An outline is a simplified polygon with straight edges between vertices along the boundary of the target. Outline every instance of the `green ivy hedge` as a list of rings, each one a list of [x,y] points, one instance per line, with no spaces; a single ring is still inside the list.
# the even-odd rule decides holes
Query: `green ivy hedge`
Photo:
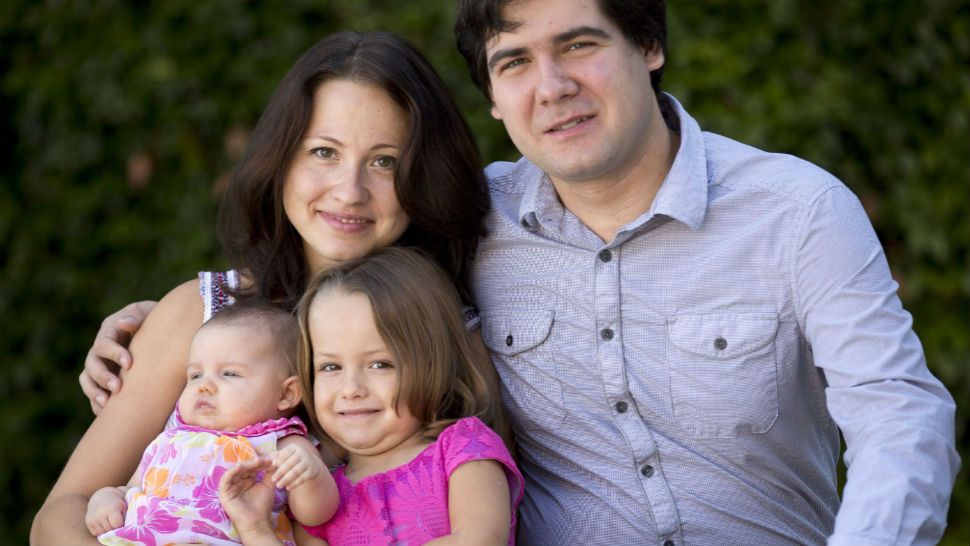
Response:
[[[477,133],[486,159],[515,159],[515,153],[499,124],[488,118],[487,103],[470,84],[451,37],[453,3],[436,0],[392,0],[255,2],[170,0],[152,3],[111,1],[43,2],[8,0],[0,5],[0,308],[0,352],[7,361],[0,368],[0,487],[0,533],[10,543],[25,543],[30,520],[92,416],[76,384],[84,354],[102,317],[133,299],[155,298],[199,270],[222,266],[213,228],[216,208],[228,174],[272,89],[297,55],[323,35],[338,29],[391,30],[412,38],[441,71]],[[970,276],[967,208],[970,183],[970,8],[958,0],[882,1],[699,0],[670,3],[670,53],[664,83],[706,128],[766,149],[800,155],[836,174],[860,195],[886,248],[904,303],[912,313],[931,367],[959,401],[970,400]],[[970,513],[970,484],[964,471],[957,481],[946,544],[970,542],[970,525],[956,515]],[[968,453],[968,413],[964,403],[958,409],[957,438],[963,455]]]

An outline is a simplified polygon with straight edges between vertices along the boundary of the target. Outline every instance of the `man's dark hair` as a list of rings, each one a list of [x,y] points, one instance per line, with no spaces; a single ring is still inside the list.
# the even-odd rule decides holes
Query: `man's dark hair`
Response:
[[[474,82],[490,100],[491,93],[486,53],[486,43],[499,33],[514,30],[520,22],[506,20],[503,16],[503,9],[516,0],[460,0],[454,30],[457,47],[464,58]],[[650,49],[658,45],[666,57],[667,50],[666,41],[667,32],[665,0],[596,0],[601,12],[618,27],[630,42],[645,49]],[[651,72],[651,85],[659,98],[663,66]]]

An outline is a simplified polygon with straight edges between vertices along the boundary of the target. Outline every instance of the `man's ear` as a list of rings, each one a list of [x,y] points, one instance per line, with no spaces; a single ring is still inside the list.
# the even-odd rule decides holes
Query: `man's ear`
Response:
[[[665,56],[662,48],[658,40],[654,40],[649,47],[641,47],[646,63],[646,65],[649,71],[654,71],[664,66],[665,62]]]
[[[278,403],[278,410],[283,411],[292,409],[300,404],[302,396],[302,390],[297,376],[293,375],[284,380],[282,385],[280,399]]]

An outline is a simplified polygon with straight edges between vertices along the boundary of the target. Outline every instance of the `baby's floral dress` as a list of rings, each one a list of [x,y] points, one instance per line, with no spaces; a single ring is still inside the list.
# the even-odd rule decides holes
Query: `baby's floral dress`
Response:
[[[140,463],[141,485],[130,489],[126,495],[127,509],[124,526],[97,537],[102,544],[113,546],[129,545],[162,546],[173,543],[202,543],[212,546],[239,546],[239,537],[221,506],[218,496],[219,481],[226,470],[242,461],[269,455],[277,450],[277,440],[292,434],[306,435],[306,425],[298,418],[282,418],[251,425],[231,434],[185,424],[176,411],[174,415],[175,425],[161,433],[147,448]],[[277,535],[286,546],[293,546],[292,528],[286,514],[286,492],[277,488],[274,500],[272,517]]]

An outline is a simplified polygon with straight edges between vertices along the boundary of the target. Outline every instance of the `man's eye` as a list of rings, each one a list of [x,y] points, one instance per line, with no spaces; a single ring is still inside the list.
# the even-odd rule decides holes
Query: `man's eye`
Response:
[[[502,65],[501,70],[504,71],[512,69],[525,63],[525,59],[521,58],[517,58],[510,61]]]

